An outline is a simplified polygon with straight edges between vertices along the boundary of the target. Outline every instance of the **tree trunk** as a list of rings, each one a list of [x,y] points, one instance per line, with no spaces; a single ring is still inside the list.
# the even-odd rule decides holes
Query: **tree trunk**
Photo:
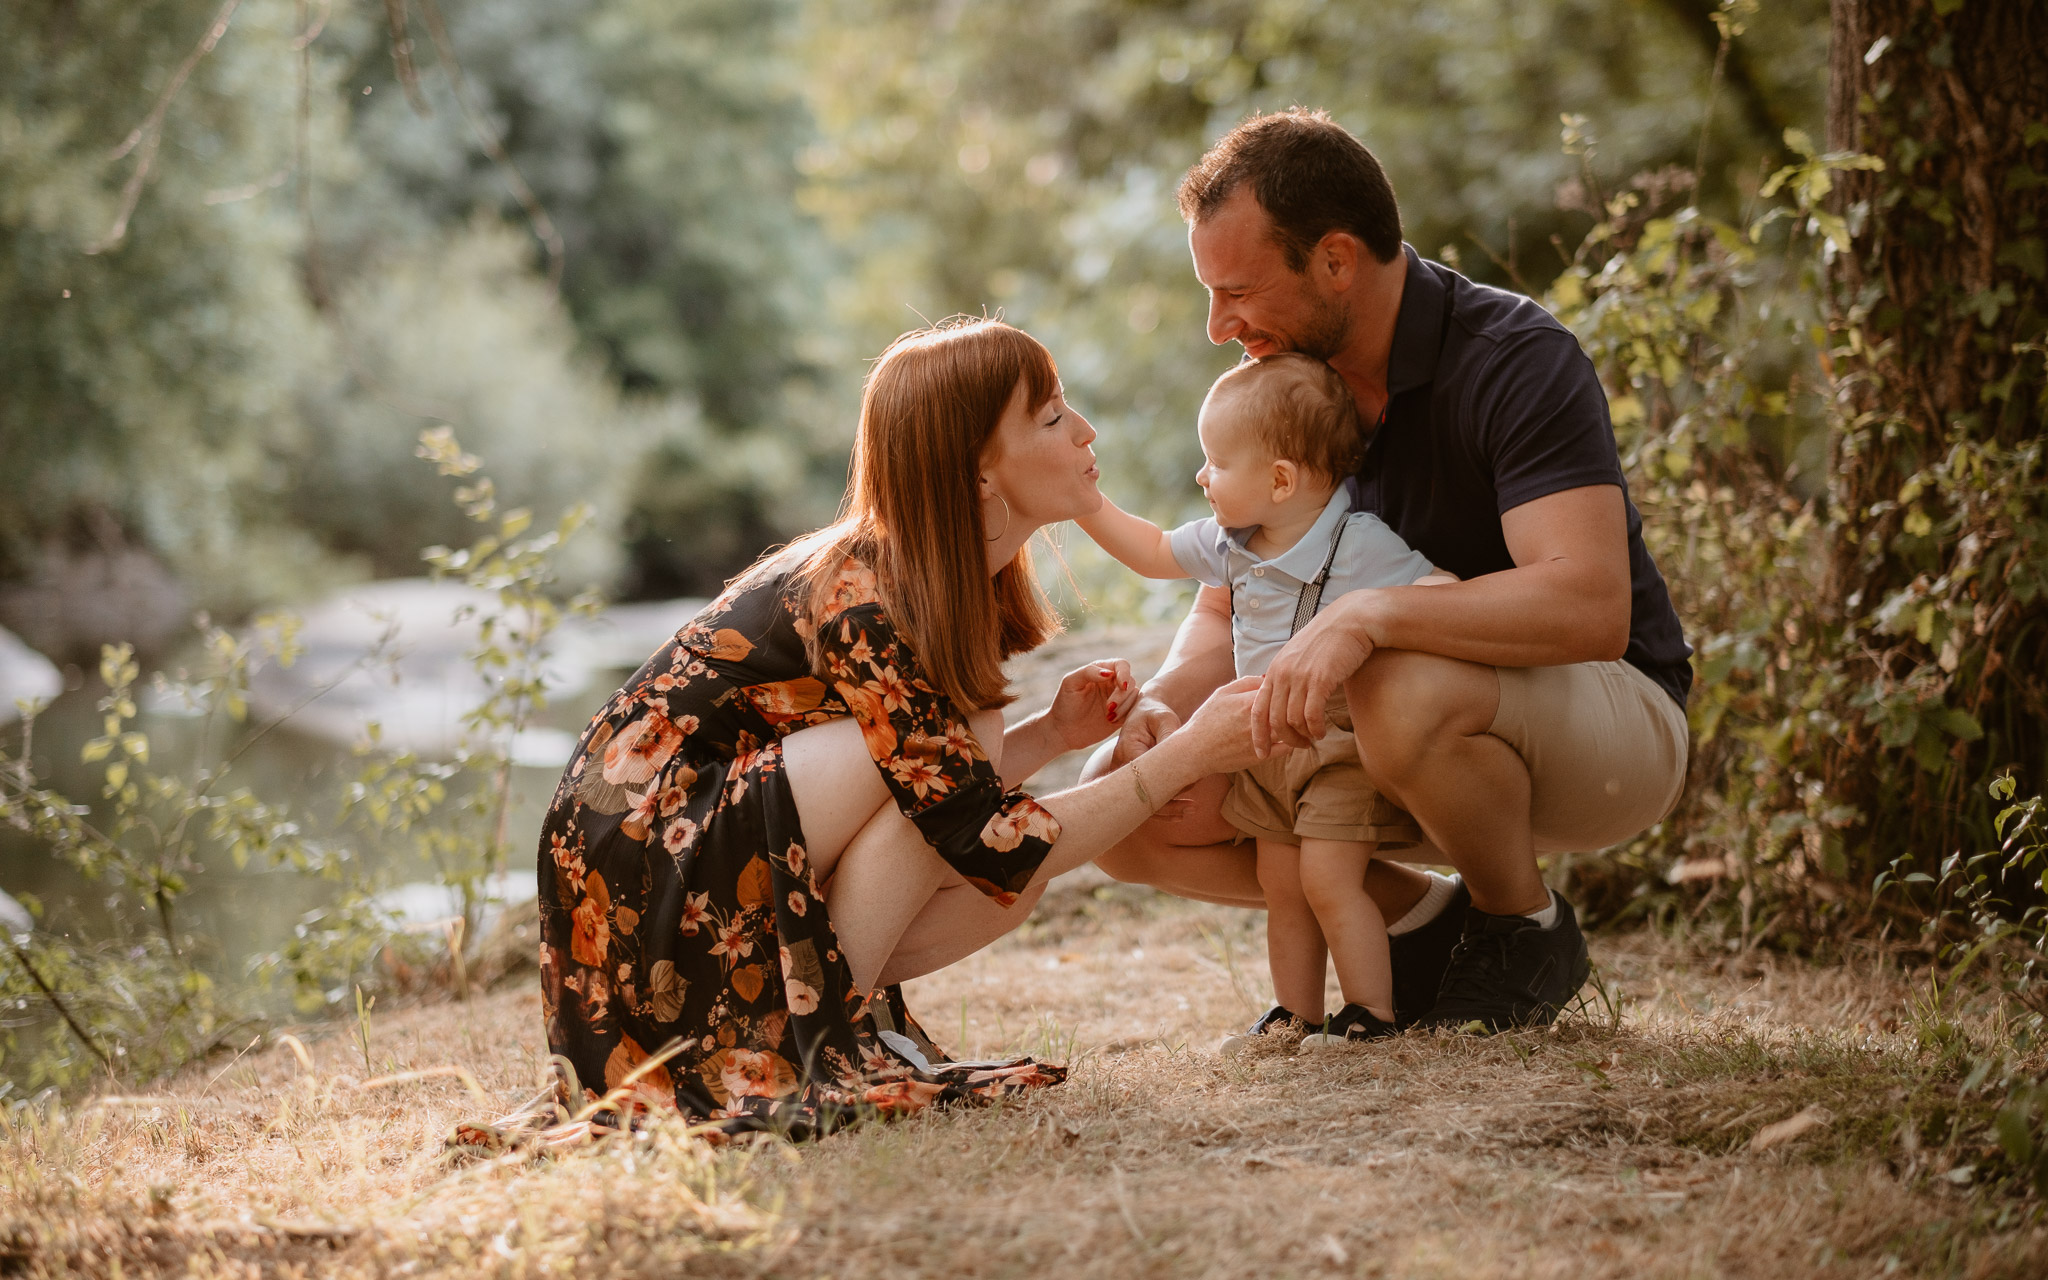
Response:
[[[1859,809],[1865,867],[1905,852],[1927,855],[1989,847],[1987,779],[2015,765],[2023,787],[2039,790],[2048,771],[2048,466],[2044,466],[2044,323],[2048,270],[2048,0],[1833,0],[1829,148],[1877,156],[1884,171],[1843,173],[1833,199],[1850,226],[1850,247],[1833,261],[1834,372],[1839,392],[1831,484],[1836,537],[1827,592],[1852,660],[1844,732],[1828,765],[1830,794]]]

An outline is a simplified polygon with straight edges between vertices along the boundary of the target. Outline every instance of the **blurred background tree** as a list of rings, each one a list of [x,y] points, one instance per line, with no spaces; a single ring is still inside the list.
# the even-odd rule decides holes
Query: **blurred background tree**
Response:
[[[1540,290],[1591,219],[1555,197],[1577,167],[1554,143],[1560,114],[1585,116],[1617,169],[1706,160],[1706,203],[1731,208],[1751,193],[1786,123],[1818,129],[1827,15],[1819,0],[1774,6],[1725,57],[1706,0],[1471,0],[1374,6],[1259,0],[971,5],[945,0],[392,0],[383,6],[311,0],[25,0],[0,15],[6,130],[0,134],[0,313],[6,316],[0,412],[0,620],[75,658],[106,638],[158,640],[195,606],[229,617],[341,578],[414,572],[417,546],[453,536],[407,445],[423,425],[447,422],[542,514],[593,497],[606,533],[579,569],[631,597],[708,592],[765,546],[825,517],[840,485],[862,362],[918,318],[996,308],[1045,335],[1101,426],[1112,491],[1166,519],[1193,508],[1191,409],[1228,353],[1208,347],[1170,191],[1205,142],[1252,108],[1323,104],[1377,147],[1398,181],[1415,243],[1493,281]],[[1077,558],[1097,605],[1124,611],[1145,591]]]
[[[2015,766],[2031,788],[2048,772],[2048,340],[2048,4],[1913,0],[1836,0],[1828,136],[1831,150],[1869,153],[1883,166],[1846,173],[1831,205],[1846,221],[1833,273],[1841,397],[1831,461],[1833,540],[1827,583],[1828,606],[1846,630],[1839,647],[1861,712],[1827,761],[1827,790],[1865,815],[1859,839],[1876,853],[1974,851],[1999,807],[1984,787],[1992,774]]]

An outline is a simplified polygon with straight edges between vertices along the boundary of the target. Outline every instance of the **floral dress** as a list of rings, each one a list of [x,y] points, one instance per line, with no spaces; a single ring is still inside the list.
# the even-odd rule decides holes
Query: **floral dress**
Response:
[[[981,892],[1008,906],[1028,884],[1060,832],[1055,818],[1023,792],[1006,790],[958,708],[934,688],[881,607],[872,570],[849,559],[836,577],[829,605],[814,618],[789,561],[739,581],[658,651],[600,710],[582,736],[544,821],[538,857],[543,1013],[571,1112],[608,1096],[615,1119],[669,1106],[730,1131],[769,1129],[803,1139],[868,1114],[903,1114],[942,1101],[985,1099],[1063,1080],[1066,1070],[1025,1059],[1001,1063],[952,1063],[910,1017],[895,986],[866,996],[854,987],[811,867],[781,756],[782,735],[851,714],[897,805],[946,861]],[[828,674],[813,675],[803,640],[815,630]]]

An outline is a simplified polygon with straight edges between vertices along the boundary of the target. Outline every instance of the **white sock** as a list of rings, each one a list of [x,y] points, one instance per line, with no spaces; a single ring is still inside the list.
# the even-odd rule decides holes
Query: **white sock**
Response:
[[[1424,871],[1430,882],[1423,895],[1407,913],[1387,926],[1387,932],[1390,937],[1402,935],[1429,923],[1438,917],[1451,900],[1459,882],[1457,876],[1447,877],[1434,872]]]
[[[1552,892],[1547,906],[1539,912],[1527,913],[1526,918],[1533,920],[1540,928],[1549,929],[1557,923],[1558,917],[1558,905],[1556,895]]]

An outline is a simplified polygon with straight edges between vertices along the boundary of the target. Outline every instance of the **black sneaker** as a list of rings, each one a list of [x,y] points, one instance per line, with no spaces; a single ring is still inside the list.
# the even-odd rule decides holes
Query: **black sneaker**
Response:
[[[1257,1038],[1269,1038],[1272,1043],[1294,1043],[1309,1030],[1310,1024],[1303,1018],[1276,1004],[1245,1031],[1226,1038],[1219,1047],[1219,1051],[1226,1056],[1233,1056],[1260,1042]]]
[[[1348,1003],[1319,1031],[1305,1036],[1299,1045],[1303,1051],[1359,1044],[1398,1034],[1396,1024],[1381,1020],[1367,1009],[1357,1004]]]
[[[1464,935],[1452,955],[1434,1008],[1424,1020],[1424,1025],[1457,1029],[1476,1022],[1490,1033],[1521,1026],[1549,1025],[1591,975],[1587,946],[1570,903],[1553,891],[1552,898],[1558,909],[1556,922],[1546,930],[1524,915],[1490,915],[1475,908],[1468,911]]]
[[[1406,933],[1389,938],[1395,1020],[1395,1025],[1403,1030],[1422,1021],[1433,1009],[1451,956],[1462,936],[1466,914],[1471,902],[1470,894],[1460,876],[1447,905],[1432,920]]]

